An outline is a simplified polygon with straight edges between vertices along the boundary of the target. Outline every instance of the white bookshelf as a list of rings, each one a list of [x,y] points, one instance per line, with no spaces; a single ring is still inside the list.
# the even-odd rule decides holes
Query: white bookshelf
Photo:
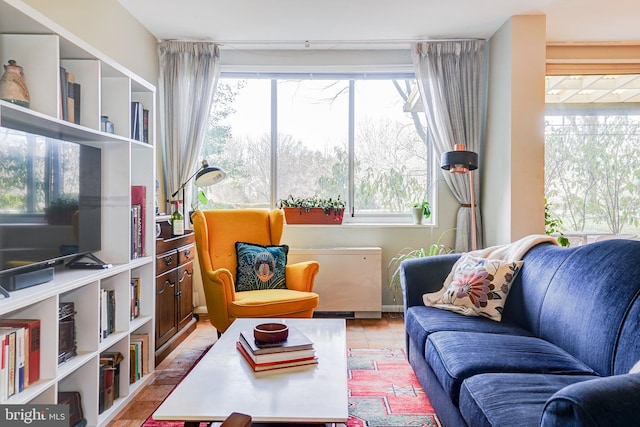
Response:
[[[32,101],[28,109],[0,100],[0,126],[101,148],[102,168],[102,249],[95,255],[114,267],[103,270],[73,270],[57,268],[52,282],[12,292],[9,298],[0,298],[0,318],[38,318],[41,322],[40,349],[40,380],[8,399],[8,404],[56,404],[59,391],[77,391],[81,393],[83,410],[89,426],[105,426],[151,379],[154,367],[155,251],[154,195],[155,189],[155,118],[156,92],[155,87],[85,43],[20,0],[0,0],[0,60],[4,65],[11,58],[24,68],[26,84]],[[99,358],[102,351],[120,351],[125,358],[120,367],[120,396],[108,410],[98,414],[99,378]],[[130,205],[132,184],[146,186],[145,257],[130,260]],[[58,365],[58,307],[61,302],[75,302],[76,343],[78,355]],[[64,67],[81,86],[81,122],[76,124],[61,120],[60,67]],[[147,333],[150,340],[149,358],[150,374],[129,385],[129,348],[130,334]],[[115,289],[116,304],[115,331],[103,340],[99,336],[99,296],[102,289]],[[130,107],[132,101],[140,101],[149,112],[149,142],[145,143],[130,139],[131,118]],[[141,305],[139,317],[130,320],[129,288],[131,278],[140,278]],[[100,132],[100,118],[106,114],[115,126],[115,134]]]

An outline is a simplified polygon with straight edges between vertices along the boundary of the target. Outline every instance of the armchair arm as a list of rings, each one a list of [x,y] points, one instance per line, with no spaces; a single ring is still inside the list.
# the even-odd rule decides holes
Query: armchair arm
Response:
[[[584,381],[570,385],[557,392],[546,402],[540,425],[542,427],[570,426],[593,427],[607,425],[621,427],[630,427],[638,425],[638,409],[640,405],[640,374],[624,374]]]
[[[286,285],[288,289],[309,292],[313,290],[314,281],[315,277],[319,270],[319,263],[316,261],[308,261],[286,265],[285,269]]]
[[[422,297],[425,293],[435,292],[440,290],[451,269],[461,254],[449,254],[445,255],[428,256],[421,258],[410,259],[403,261],[400,267],[400,281],[402,288],[405,310],[409,307],[419,305],[424,305]]]
[[[231,323],[229,311],[229,306],[235,299],[235,289],[233,276],[229,270],[224,268],[214,270],[202,271],[203,286],[207,308],[207,311],[212,323],[220,333],[224,332]]]

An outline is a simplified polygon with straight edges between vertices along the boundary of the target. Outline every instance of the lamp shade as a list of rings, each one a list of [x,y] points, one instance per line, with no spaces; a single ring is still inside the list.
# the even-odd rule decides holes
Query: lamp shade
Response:
[[[441,158],[441,168],[449,171],[452,173],[466,173],[471,170],[474,170],[478,168],[478,154],[472,151],[466,151],[463,144],[456,144],[455,149],[452,151],[442,153]]]
[[[197,174],[195,178],[195,184],[199,187],[207,187],[215,184],[223,180],[227,176],[224,170],[218,167],[212,166],[207,166],[202,168]]]

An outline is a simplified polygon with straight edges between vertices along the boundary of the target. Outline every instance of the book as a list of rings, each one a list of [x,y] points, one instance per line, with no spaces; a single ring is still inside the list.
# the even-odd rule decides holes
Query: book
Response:
[[[146,375],[149,374],[149,353],[150,349],[149,338],[149,334],[131,334],[130,337],[132,343],[135,342],[140,343],[141,353],[141,363],[142,375]]]
[[[315,357],[315,350],[312,348],[306,348],[298,350],[286,351],[261,354],[256,354],[252,352],[250,344],[248,344],[244,335],[241,335],[238,342],[255,364],[260,364],[278,362],[287,362],[313,358]]]
[[[141,294],[140,285],[140,278],[131,278],[130,281],[131,286],[130,287],[130,321],[138,317],[140,313],[140,292]]]
[[[274,343],[265,343],[257,342],[254,338],[253,331],[241,331],[240,335],[244,337],[247,343],[250,347],[253,354],[259,355],[260,354],[275,353],[287,351],[293,351],[313,348],[313,342],[297,328],[289,325],[289,333],[286,341]]]
[[[141,365],[140,348],[140,342],[130,342],[129,349],[130,347],[130,384],[133,384],[141,378],[141,370],[140,363]]]
[[[66,75],[67,91],[67,96],[66,100],[67,106],[67,121],[75,123],[75,108],[74,87],[74,83],[75,79],[73,74],[67,71]]]
[[[58,404],[65,404],[69,405],[69,425],[73,427],[77,427],[86,426],[87,423],[83,413],[82,405],[82,401],[80,392],[74,391],[66,392],[58,391]]]
[[[280,369],[297,367],[302,366],[316,365],[319,362],[315,356],[299,359],[276,362],[264,363],[256,363],[243,345],[239,341],[235,344],[239,351],[252,368],[254,372],[258,372],[271,371]]]
[[[6,402],[7,398],[7,382],[9,378],[7,370],[7,359],[8,339],[9,335],[7,331],[0,331],[0,403]]]
[[[149,110],[147,109],[143,109],[143,127],[142,125],[143,130],[142,134],[143,140],[144,141],[142,142],[149,143]]]
[[[59,331],[58,354],[58,365],[68,360],[77,354],[75,336],[75,306],[73,302],[60,302],[58,312],[59,323],[58,326]]]
[[[7,374],[5,386],[7,391],[6,394],[7,398],[11,397],[16,393],[15,384],[15,349],[16,335],[13,330],[6,330],[7,335],[5,343],[5,347],[7,362]]]
[[[67,106],[67,93],[68,89],[67,80],[67,73],[65,67],[60,67],[60,116],[59,118],[66,121],[68,119]]]
[[[25,329],[25,369],[24,388],[40,380],[40,319],[1,319],[0,326],[21,327]]]
[[[74,124],[80,124],[80,120],[81,98],[81,86],[79,83],[73,82],[73,92],[74,114]]]
[[[131,236],[137,241],[137,253],[138,257],[145,256],[145,227],[144,227],[146,219],[146,187],[142,185],[133,185],[131,188],[131,205],[139,205],[139,217],[137,222],[138,224],[135,231],[135,236]]]
[[[113,392],[111,397],[113,401],[114,400],[120,397],[120,363],[124,360],[124,356],[120,352],[112,351],[108,351],[100,353],[100,363],[105,365],[105,370],[113,370]]]
[[[14,359],[13,363],[14,367],[14,393],[18,393],[24,391],[25,361],[25,329],[22,327],[18,327],[0,326],[0,329],[6,330],[15,334],[15,340]]]
[[[131,103],[131,139],[143,141],[143,132],[142,128],[143,114],[143,105],[141,102],[133,101]]]

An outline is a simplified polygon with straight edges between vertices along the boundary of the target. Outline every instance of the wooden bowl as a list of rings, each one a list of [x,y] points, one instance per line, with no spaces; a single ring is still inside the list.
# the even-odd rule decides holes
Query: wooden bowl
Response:
[[[267,343],[272,343],[284,341],[287,339],[289,330],[287,325],[279,323],[263,323],[265,324],[260,324],[254,327],[254,337],[257,341]]]

